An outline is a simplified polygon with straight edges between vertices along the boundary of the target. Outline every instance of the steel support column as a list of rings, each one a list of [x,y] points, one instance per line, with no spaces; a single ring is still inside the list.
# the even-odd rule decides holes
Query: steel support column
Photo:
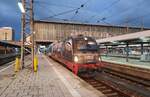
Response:
[[[21,22],[21,67],[23,70],[24,66],[24,47],[25,35],[24,36],[25,30],[25,25],[26,27],[25,18],[25,14],[27,13],[22,13]],[[25,4],[25,0],[22,0],[22,4],[24,8],[26,8]]]
[[[34,45],[34,32],[35,34],[33,27],[34,29],[33,25],[34,27],[33,20],[34,19],[33,15],[34,17],[33,12],[33,0],[30,0],[30,30],[32,37],[32,65],[34,68],[34,59],[35,53],[34,48],[35,50]]]
[[[31,36],[32,38],[32,42],[31,40],[32,44],[32,66],[34,63],[34,47],[33,32],[34,32],[33,27],[34,14],[33,13],[33,0],[21,0],[23,6],[25,10],[25,13],[22,13],[22,20],[21,18],[22,21],[21,26],[22,24],[21,29],[21,64],[23,69],[24,67],[24,55],[25,47],[26,37]]]
[[[144,51],[143,42],[141,42],[141,43],[141,54],[142,56]]]
[[[127,41],[126,48],[126,62],[130,61],[129,60],[129,43]]]

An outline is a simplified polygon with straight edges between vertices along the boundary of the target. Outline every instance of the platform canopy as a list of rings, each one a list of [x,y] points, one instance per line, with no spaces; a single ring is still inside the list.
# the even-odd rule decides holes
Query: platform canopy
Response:
[[[0,46],[15,47],[20,47],[20,42],[8,41],[0,41]]]
[[[21,42],[19,41],[0,41],[0,46],[11,47],[20,48],[21,46]],[[31,45],[26,43],[25,44],[26,49],[27,48],[31,48]]]
[[[111,42],[124,41],[136,40],[140,40],[144,42],[149,42],[150,40],[150,30],[146,30],[148,31],[143,31],[134,33],[121,35],[107,38],[102,39],[98,39],[97,42],[100,43],[106,43]]]

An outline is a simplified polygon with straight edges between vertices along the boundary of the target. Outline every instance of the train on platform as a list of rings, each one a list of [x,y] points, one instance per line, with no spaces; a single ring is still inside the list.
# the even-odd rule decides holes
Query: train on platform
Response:
[[[101,58],[99,50],[99,47],[95,39],[91,37],[87,36],[79,35],[75,35],[77,36],[73,36],[69,37],[63,41],[51,44],[50,48],[50,52],[49,56],[59,62],[62,63],[68,68],[75,74],[77,75],[82,72],[92,72],[100,69],[103,65],[101,63]]]

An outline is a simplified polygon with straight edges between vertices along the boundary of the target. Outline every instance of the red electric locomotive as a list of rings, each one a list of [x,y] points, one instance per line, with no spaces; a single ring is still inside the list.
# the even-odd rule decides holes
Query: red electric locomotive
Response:
[[[100,53],[99,52],[99,48],[96,42],[96,40],[91,37],[80,35],[76,36],[70,37],[66,39],[62,42],[54,43],[51,45],[51,51],[50,56],[56,60],[66,65],[69,69],[73,71],[73,73],[77,75],[80,71],[84,71],[95,70],[99,69],[102,65],[100,61],[101,61]]]

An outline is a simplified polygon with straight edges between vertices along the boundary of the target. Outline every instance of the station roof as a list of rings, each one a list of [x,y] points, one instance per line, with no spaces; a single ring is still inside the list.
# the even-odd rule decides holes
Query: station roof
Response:
[[[0,29],[7,29],[12,30],[12,27],[0,27]]]
[[[18,48],[22,47],[21,46],[21,41],[0,41],[0,46],[15,47]],[[27,48],[31,48],[32,47],[30,43],[29,45],[26,41],[25,43],[25,47]]]
[[[68,21],[56,20],[35,20],[35,23],[49,23],[62,24],[69,24],[74,25],[72,24],[77,25],[85,25],[90,26],[88,25],[93,26],[99,26],[108,27],[121,28],[126,28],[128,27],[121,25],[111,25],[103,24],[91,23],[93,24],[89,23],[85,23],[79,22]],[[141,27],[130,26],[130,27],[127,28],[133,28],[132,29],[134,28],[135,29],[141,29]],[[149,30],[150,30],[150,28],[145,27],[142,29]]]
[[[122,41],[126,41],[139,39],[143,40],[150,39],[150,30],[146,30],[148,31],[143,31],[134,33],[121,35],[107,38],[101,39],[97,39],[97,42],[100,43],[106,43],[111,42]]]
[[[20,42],[10,41],[0,41],[0,46],[4,46],[13,47],[20,47],[21,46]]]

